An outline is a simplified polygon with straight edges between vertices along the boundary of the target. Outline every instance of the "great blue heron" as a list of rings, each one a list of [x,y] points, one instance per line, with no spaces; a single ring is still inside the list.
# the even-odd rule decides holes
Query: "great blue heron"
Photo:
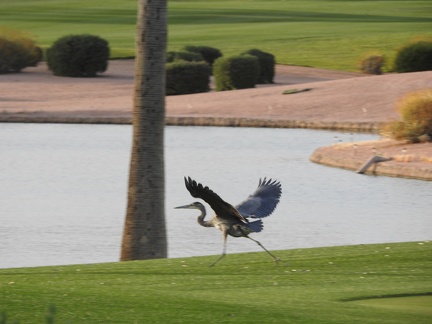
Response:
[[[245,237],[255,242],[265,251],[270,255],[276,263],[280,260],[267,250],[260,242],[249,237],[250,233],[263,231],[263,223],[260,218],[268,216],[273,212],[279,202],[282,190],[280,182],[270,179],[259,180],[258,189],[244,201],[235,207],[226,202],[218,195],[208,188],[197,182],[189,177],[184,179],[186,187],[193,197],[203,199],[214,210],[215,214],[211,220],[204,220],[206,213],[205,206],[198,201],[188,205],[176,207],[186,209],[197,209],[201,211],[201,215],[197,219],[200,225],[206,227],[215,227],[221,230],[223,234],[223,251],[219,258],[214,261],[210,266],[213,266],[225,256],[226,252],[226,244],[228,235],[235,237]],[[249,222],[248,218],[259,218],[259,220]]]

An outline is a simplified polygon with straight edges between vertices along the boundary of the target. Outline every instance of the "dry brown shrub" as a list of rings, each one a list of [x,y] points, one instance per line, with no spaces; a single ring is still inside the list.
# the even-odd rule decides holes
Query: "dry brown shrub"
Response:
[[[381,134],[398,140],[407,140],[414,143],[424,141],[432,136],[432,89],[426,89],[412,92],[400,99],[397,105],[397,110],[401,118],[401,121],[393,121],[386,124],[382,127]]]

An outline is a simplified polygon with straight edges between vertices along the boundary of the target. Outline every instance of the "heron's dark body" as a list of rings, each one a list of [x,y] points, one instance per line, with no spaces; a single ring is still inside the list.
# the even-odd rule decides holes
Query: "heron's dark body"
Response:
[[[252,231],[245,226],[242,222],[235,220],[237,219],[229,220],[223,219],[215,215],[211,220],[207,221],[203,221],[203,217],[197,220],[199,224],[205,227],[215,227],[231,236],[235,237],[239,237],[246,236],[252,232]]]

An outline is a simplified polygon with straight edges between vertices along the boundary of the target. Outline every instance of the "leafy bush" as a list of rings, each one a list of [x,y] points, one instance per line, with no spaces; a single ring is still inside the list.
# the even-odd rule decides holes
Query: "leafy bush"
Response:
[[[207,63],[203,62],[197,62],[177,61],[175,62],[166,64],[166,95],[173,95],[187,94],[205,92],[210,91],[210,81],[211,69]]]
[[[260,74],[260,68],[257,57],[250,55],[236,55],[238,56],[225,57],[221,57],[214,62],[213,68],[213,72],[215,79],[216,91],[232,90],[237,89],[254,88]]]
[[[366,56],[361,60],[360,65],[360,70],[364,73],[379,75],[383,74],[382,73],[382,68],[384,67],[385,61],[385,56],[380,54],[371,54]]]
[[[397,52],[394,64],[393,70],[396,72],[408,72],[427,71],[432,70],[432,41],[419,41],[414,43],[407,45],[403,47]]]
[[[180,60],[191,62],[195,62],[204,61],[204,59],[201,54],[197,53],[194,53],[186,51],[169,51],[171,52],[167,52],[166,58],[166,62],[169,63]]]
[[[33,40],[16,31],[2,30],[0,37],[0,73],[17,72],[27,67],[36,66],[42,58],[42,50],[36,46]]]
[[[71,35],[62,37],[55,42],[47,51],[46,56],[48,66],[54,75],[76,77],[92,77],[101,72],[105,72],[108,66],[109,52],[109,47],[107,41],[97,36],[83,34],[85,35]]]
[[[273,83],[275,72],[275,60],[274,55],[266,52],[261,51],[257,49],[251,49],[242,54],[248,54],[257,57],[260,68],[260,74],[257,83],[262,84]]]
[[[222,56],[222,52],[219,49],[207,46],[194,46],[190,45],[184,47],[184,50],[190,52],[197,53],[201,54],[204,60],[211,66],[212,66],[215,60]]]
[[[432,89],[427,90],[423,90],[410,93],[401,99],[397,107],[399,113],[402,121],[394,121],[385,125],[381,131],[383,135],[391,137],[397,140],[407,140],[415,143],[421,141],[423,139],[432,137]]]

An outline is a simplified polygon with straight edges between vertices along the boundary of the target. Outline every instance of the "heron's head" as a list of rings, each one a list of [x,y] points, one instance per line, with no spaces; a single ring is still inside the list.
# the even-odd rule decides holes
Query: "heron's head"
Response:
[[[205,208],[204,205],[199,202],[194,202],[188,205],[180,206],[174,208],[176,209],[194,209],[203,210]]]

